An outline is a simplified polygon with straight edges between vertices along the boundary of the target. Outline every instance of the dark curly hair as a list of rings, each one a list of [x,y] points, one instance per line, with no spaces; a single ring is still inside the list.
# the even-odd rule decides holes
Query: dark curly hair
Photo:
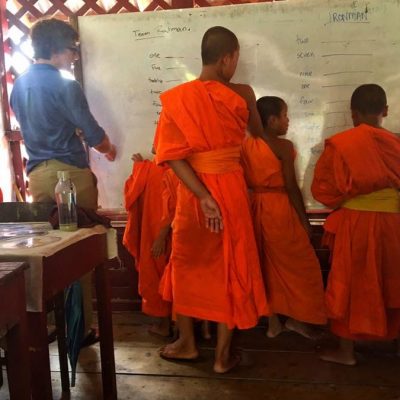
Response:
[[[66,49],[67,47],[75,45],[78,40],[79,36],[76,30],[68,23],[55,18],[51,18],[49,19],[41,19],[32,27],[30,37],[31,35],[32,44],[34,51],[34,58],[37,59],[41,58],[48,60],[55,54],[59,53]]]

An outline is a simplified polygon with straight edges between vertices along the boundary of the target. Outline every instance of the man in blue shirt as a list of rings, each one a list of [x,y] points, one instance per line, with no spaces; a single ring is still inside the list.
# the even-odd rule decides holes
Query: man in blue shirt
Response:
[[[96,179],[90,170],[83,141],[103,154],[111,161],[116,157],[116,150],[103,130],[98,124],[91,113],[85,96],[79,83],[72,79],[64,78],[59,69],[70,70],[78,55],[78,34],[69,23],[54,18],[39,21],[32,29],[31,34],[35,63],[16,80],[11,96],[11,106],[19,123],[29,158],[27,169],[30,183],[29,188],[34,201],[54,201],[54,188],[57,182],[57,170],[68,170],[77,190],[77,205],[97,209],[97,196]],[[77,136],[76,127],[83,131],[82,137]]]
[[[97,209],[97,201],[98,195],[96,178],[89,168],[87,156],[83,142],[105,155],[108,160],[113,161],[116,155],[116,149],[91,113],[85,96],[79,83],[72,79],[64,78],[59,69],[70,70],[78,57],[78,34],[71,25],[63,21],[52,18],[38,21],[33,27],[31,33],[35,62],[27,71],[16,80],[11,95],[11,106],[19,123],[29,158],[27,169],[29,180],[29,189],[34,201],[45,202],[54,201],[54,190],[57,183],[57,171],[68,171],[77,191],[77,204],[82,207]],[[92,313],[91,290],[91,280],[89,275],[81,279],[84,293],[84,305],[86,337],[86,345],[94,338],[94,332],[91,328]],[[80,137],[76,132],[77,127],[84,133]]]

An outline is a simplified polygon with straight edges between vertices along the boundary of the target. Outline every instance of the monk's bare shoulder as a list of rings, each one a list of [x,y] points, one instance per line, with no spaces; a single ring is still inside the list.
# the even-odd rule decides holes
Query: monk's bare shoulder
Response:
[[[243,98],[245,99],[248,104],[254,104],[255,100],[255,95],[253,90],[252,87],[246,84],[242,84],[230,83],[229,86],[230,88]]]
[[[282,159],[292,159],[293,157],[294,151],[294,147],[293,143],[289,140],[284,138],[278,138],[276,141],[276,145],[279,150],[280,155]]]

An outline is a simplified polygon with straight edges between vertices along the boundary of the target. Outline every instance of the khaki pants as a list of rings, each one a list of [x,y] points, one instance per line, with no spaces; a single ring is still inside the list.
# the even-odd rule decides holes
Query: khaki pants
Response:
[[[55,202],[54,190],[58,181],[57,176],[57,171],[69,171],[71,179],[76,188],[77,196],[77,205],[81,207],[90,208],[96,210],[98,207],[97,201],[98,197],[97,180],[92,171],[88,168],[80,168],[66,164],[56,160],[49,160],[41,163],[34,168],[29,174],[29,190],[35,202]],[[91,281],[91,272],[80,279],[83,292],[83,304],[85,323],[85,332],[87,333],[92,326],[92,317],[93,311]]]

